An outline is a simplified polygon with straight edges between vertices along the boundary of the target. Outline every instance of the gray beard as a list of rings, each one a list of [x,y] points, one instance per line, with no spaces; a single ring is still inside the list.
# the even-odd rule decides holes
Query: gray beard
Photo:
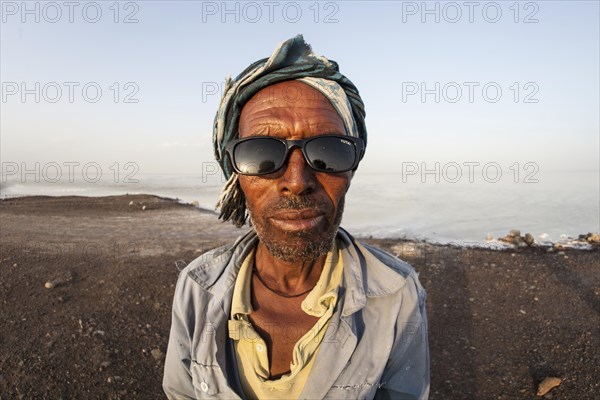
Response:
[[[268,233],[268,228],[261,223],[257,224],[255,219],[252,216],[252,210],[248,208],[251,224],[256,232],[259,239],[267,248],[273,256],[287,263],[301,263],[313,261],[319,257],[328,253],[338,230],[342,218],[345,202],[345,196],[339,202],[336,214],[333,223],[327,227],[327,230],[318,236],[315,236],[309,232],[300,232],[288,234],[288,239],[284,242],[273,240],[272,236]]]

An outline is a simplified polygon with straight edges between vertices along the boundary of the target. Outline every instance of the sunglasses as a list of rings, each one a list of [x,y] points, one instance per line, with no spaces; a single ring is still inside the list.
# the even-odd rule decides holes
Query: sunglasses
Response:
[[[234,169],[238,174],[249,175],[260,175],[269,174],[277,171],[284,166],[291,150],[295,147],[300,148],[307,163],[310,167],[317,171],[329,173],[338,173],[356,169],[364,153],[365,145],[363,139],[342,135],[322,135],[299,140],[288,140],[267,136],[256,136],[239,139],[229,142],[224,148]]]

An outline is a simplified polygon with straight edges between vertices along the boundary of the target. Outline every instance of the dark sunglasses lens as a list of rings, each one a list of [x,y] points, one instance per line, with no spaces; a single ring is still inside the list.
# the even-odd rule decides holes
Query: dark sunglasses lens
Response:
[[[355,144],[351,141],[343,138],[335,137],[321,137],[310,141],[306,145],[306,153],[309,159],[315,168],[321,171],[330,172],[337,172],[346,171],[352,168],[356,157]]]
[[[241,142],[236,145],[234,149],[234,159],[237,169],[243,174],[265,174],[273,172],[280,167],[282,161],[285,155],[286,150],[286,146],[279,141],[267,138],[253,138],[253,139]]]

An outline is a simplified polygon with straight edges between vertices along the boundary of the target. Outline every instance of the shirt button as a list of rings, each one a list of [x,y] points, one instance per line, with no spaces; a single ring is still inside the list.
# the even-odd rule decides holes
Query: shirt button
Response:
[[[203,392],[207,392],[208,390],[208,384],[205,382],[201,382],[200,387],[200,388]]]
[[[264,348],[262,344],[257,344],[256,347],[257,351],[262,352]]]

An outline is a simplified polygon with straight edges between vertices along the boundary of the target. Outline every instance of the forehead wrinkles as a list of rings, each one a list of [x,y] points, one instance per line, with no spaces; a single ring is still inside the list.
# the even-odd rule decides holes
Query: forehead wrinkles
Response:
[[[258,96],[261,92],[257,93],[258,99],[253,99],[245,105],[240,116],[240,122],[238,127],[240,136],[265,135],[281,136],[303,134],[320,134],[331,133],[346,134],[346,128],[342,119],[327,98],[315,89],[303,83],[296,83],[297,86],[303,86],[302,91],[303,96],[292,101],[284,96],[285,91],[280,88],[265,96]],[[267,92],[271,87],[262,90]]]
[[[324,110],[315,108],[316,112],[309,112],[313,109],[305,108],[281,108],[262,110],[244,115],[240,121],[239,131],[243,135],[251,134],[268,135],[293,134],[302,132],[315,134],[326,133],[330,133],[345,134],[345,126],[335,110]]]
[[[305,120],[309,123],[313,121],[332,122],[341,119],[334,108],[329,109],[321,107],[307,106],[300,106],[296,107],[271,107],[250,109],[241,113],[246,122],[261,124],[268,120],[276,122],[284,120]]]
[[[249,129],[254,134],[265,134],[284,133],[294,130],[298,131],[308,129],[317,133],[321,130],[325,133],[337,133],[344,134],[346,130],[343,121],[331,103],[322,93],[302,82],[286,81],[266,88],[258,92],[244,107],[241,113],[239,131],[244,135]]]
[[[330,103],[329,99],[320,91],[303,82],[297,81],[284,81],[264,88],[255,94],[247,103],[248,104],[268,102],[275,102],[288,103],[288,105],[293,105],[300,100],[304,100],[313,101],[317,103],[324,104]]]
[[[301,82],[291,81],[286,81],[265,88],[256,93],[243,107],[241,114],[250,113],[265,109],[286,109],[301,107],[308,109],[316,109],[321,110],[326,109],[333,112],[337,115],[337,112],[327,97],[317,90],[306,84]]]

